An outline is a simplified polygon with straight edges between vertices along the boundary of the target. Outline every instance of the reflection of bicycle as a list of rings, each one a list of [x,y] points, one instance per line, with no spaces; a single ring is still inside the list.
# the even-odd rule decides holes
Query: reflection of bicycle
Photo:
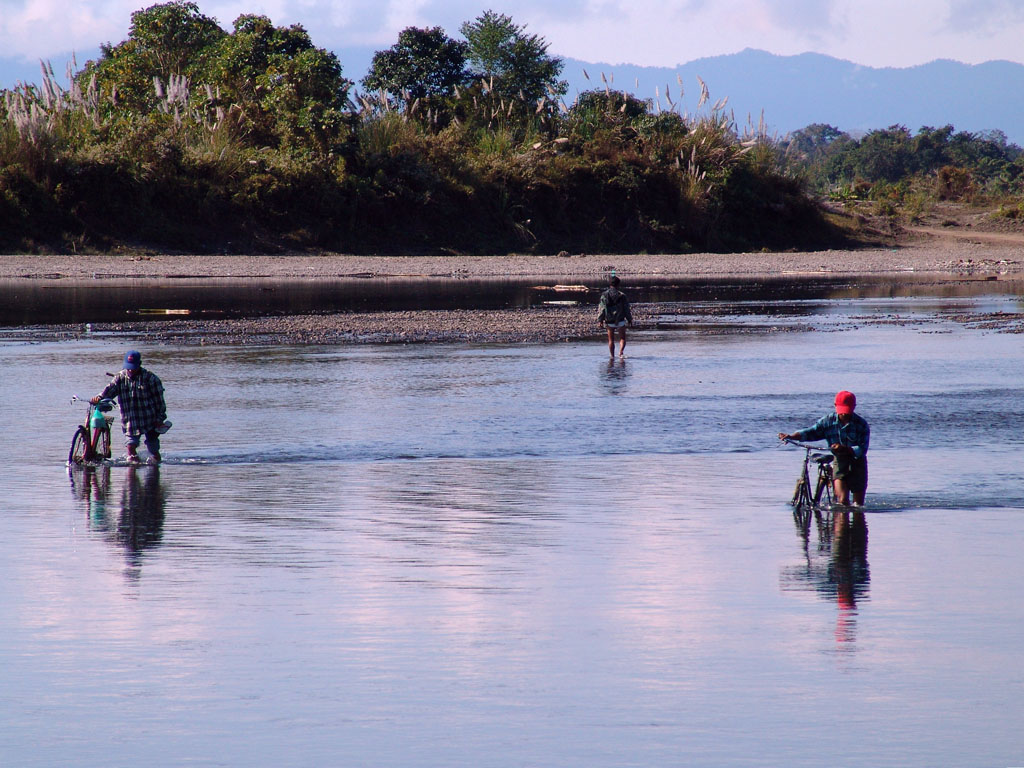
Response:
[[[831,453],[822,453],[820,447],[797,442],[787,438],[784,442],[805,449],[805,456],[791,502],[794,508],[818,511],[831,506],[834,500],[833,487],[833,457]],[[817,474],[812,493],[811,468],[813,464],[817,464]]]
[[[112,399],[102,399],[95,405],[89,403],[86,418],[83,424],[78,427],[74,435],[68,457],[68,464],[81,464],[100,461],[111,458],[111,426],[114,416],[110,413],[115,405]],[[74,403],[82,401],[75,395],[70,402]]]

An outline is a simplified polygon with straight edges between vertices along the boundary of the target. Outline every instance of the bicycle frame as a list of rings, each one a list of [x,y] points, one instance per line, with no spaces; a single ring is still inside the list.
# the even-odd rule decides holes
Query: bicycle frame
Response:
[[[111,433],[110,428],[113,417],[107,413],[113,409],[113,400],[104,399],[95,405],[89,402],[85,422],[78,427],[72,440],[68,458],[68,464],[94,463],[111,457]],[[73,396],[70,403],[81,402],[80,398]]]
[[[815,512],[830,508],[834,500],[833,475],[833,456],[819,447],[790,440],[783,441],[804,449],[805,455],[791,503],[798,512],[802,508]],[[817,477],[812,489],[810,466],[817,464]]]

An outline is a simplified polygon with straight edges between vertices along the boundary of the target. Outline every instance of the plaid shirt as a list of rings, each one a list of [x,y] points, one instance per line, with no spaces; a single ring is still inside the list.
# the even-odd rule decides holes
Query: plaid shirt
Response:
[[[108,398],[116,397],[120,408],[122,428],[125,434],[133,436],[142,435],[154,429],[167,419],[163,384],[156,375],[143,368],[134,378],[130,378],[126,370],[120,371],[102,391],[99,397]]]
[[[829,445],[838,444],[852,448],[854,457],[859,460],[864,457],[868,451],[870,436],[870,429],[866,420],[854,413],[848,423],[844,425],[840,422],[837,413],[831,413],[818,420],[812,427],[800,431],[796,433],[798,439],[802,441],[826,440]]]

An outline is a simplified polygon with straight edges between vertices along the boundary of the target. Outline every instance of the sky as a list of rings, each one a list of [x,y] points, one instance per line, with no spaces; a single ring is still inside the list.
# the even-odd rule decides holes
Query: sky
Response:
[[[275,25],[302,24],[310,34],[315,45],[333,50],[359,47],[390,48],[403,28],[441,26],[454,38],[460,25],[489,8],[508,15],[548,41],[550,54],[594,62],[670,67],[700,58],[738,52],[749,47],[781,55],[818,52],[872,67],[907,67],[943,58],[973,64],[1000,58],[1024,64],[1024,0],[500,0],[250,0],[197,0],[200,11],[229,31],[237,15],[255,12],[269,17]],[[0,0],[0,58],[52,59],[56,68],[70,51],[95,51],[101,43],[117,43],[126,38],[132,11],[154,4],[149,0]]]

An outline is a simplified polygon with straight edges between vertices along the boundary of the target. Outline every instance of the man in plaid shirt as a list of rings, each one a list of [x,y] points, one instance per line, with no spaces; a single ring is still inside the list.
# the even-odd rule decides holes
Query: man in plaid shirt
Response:
[[[837,500],[844,505],[849,503],[851,493],[855,504],[863,505],[868,481],[867,454],[870,438],[870,429],[866,420],[854,413],[857,398],[850,391],[840,391],[835,397],[835,413],[824,416],[809,428],[788,434],[779,432],[779,438],[806,441],[826,439],[835,457],[834,487]]]
[[[120,410],[128,461],[136,464],[140,462],[137,449],[143,437],[150,456],[149,463],[156,464],[160,462],[160,428],[165,432],[166,412],[163,383],[154,373],[141,367],[141,354],[133,349],[125,354],[124,369],[117,374],[98,396],[91,399],[93,405],[103,398],[117,398]]]

